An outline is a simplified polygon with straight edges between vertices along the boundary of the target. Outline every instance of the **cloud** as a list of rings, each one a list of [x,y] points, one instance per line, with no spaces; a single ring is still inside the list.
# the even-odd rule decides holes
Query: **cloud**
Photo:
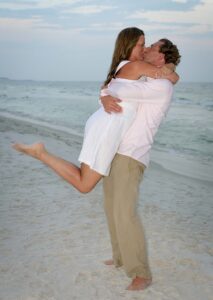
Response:
[[[172,0],[172,2],[181,3],[187,3],[189,1],[187,0]]]
[[[125,27],[125,24],[121,22],[111,22],[109,23],[95,23],[91,24],[90,30],[91,29],[97,31],[103,31],[101,32],[108,31],[115,31],[117,32],[121,30]]]
[[[85,6],[82,6],[76,7],[62,12],[64,12],[64,13],[81,14],[91,14],[100,13],[104,11],[111,10],[115,8],[115,6],[96,5],[89,5]]]
[[[80,31],[86,30],[86,28],[75,28],[66,30],[57,24],[50,23],[45,21],[39,16],[33,16],[35,17],[22,19],[16,18],[0,18],[0,41],[8,42],[14,42],[19,44],[21,42],[36,41],[40,40],[48,42],[49,41],[54,41],[57,43],[62,40],[66,40],[72,36],[78,35]]]
[[[128,18],[133,19],[141,19],[157,24],[156,27],[157,29],[158,24],[168,24],[168,23],[176,25],[180,24],[180,30],[182,30],[182,33],[204,33],[213,32],[213,20],[212,16],[213,10],[213,5],[212,0],[203,0],[203,2],[197,5],[190,11],[165,11],[167,10],[159,11],[149,11],[141,10],[143,11],[138,11],[130,15]],[[184,29],[181,26],[186,25]]]
[[[157,23],[153,24],[138,24],[137,27],[142,28],[145,32],[150,31],[161,31],[159,32],[166,31],[172,31],[176,30],[175,31],[180,29],[180,26],[176,24],[164,24],[160,23],[156,24]]]
[[[59,45],[62,43],[66,44],[67,43],[69,44],[72,39],[77,39],[80,44],[79,33],[88,33],[84,36],[84,40],[88,36],[90,41],[93,38],[88,34],[92,32],[115,31],[119,31],[125,26],[120,22],[100,24],[101,23],[90,24],[89,26],[85,25],[79,26],[75,26],[71,28],[64,28],[64,26],[60,24],[54,23],[49,22],[44,20],[42,16],[37,15],[32,17],[26,18],[0,18],[0,41],[4,43],[10,42],[19,44],[31,41],[35,43],[41,41],[47,43]]]
[[[49,22],[43,19],[43,16],[35,15],[33,17],[23,18],[0,18],[0,41],[9,42],[23,42],[35,40],[50,41],[54,41],[56,42],[70,40],[71,37],[79,36],[79,33],[100,32],[117,32],[125,27],[122,22],[100,23],[95,23],[85,26],[75,26],[71,28],[64,28],[63,24],[53,23]]]
[[[29,3],[28,3],[25,1],[21,1],[12,3],[8,3],[7,1],[0,2],[0,9],[17,10],[25,10],[40,9],[44,9],[58,6],[69,5],[77,3],[82,2],[81,0],[41,0],[35,0],[33,1],[29,1]]]

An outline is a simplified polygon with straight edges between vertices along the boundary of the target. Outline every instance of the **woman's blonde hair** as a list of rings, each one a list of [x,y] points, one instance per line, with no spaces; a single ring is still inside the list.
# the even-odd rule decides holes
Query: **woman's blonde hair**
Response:
[[[116,41],[111,64],[107,77],[104,83],[105,87],[111,80],[114,77],[116,70],[117,67],[122,60],[128,60],[130,56],[132,51],[141,35],[144,35],[144,33],[141,29],[134,27],[130,27],[122,30],[118,35]]]

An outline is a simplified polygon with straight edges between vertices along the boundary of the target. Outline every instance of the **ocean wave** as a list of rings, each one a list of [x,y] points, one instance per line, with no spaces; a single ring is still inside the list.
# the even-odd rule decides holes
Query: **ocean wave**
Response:
[[[204,163],[201,159],[196,159],[190,155],[184,155],[178,154],[174,152],[160,151],[153,149],[151,153],[151,162],[157,167],[165,170],[166,171],[171,172],[177,175],[183,176],[202,181],[213,184],[213,164],[212,160]]]
[[[190,102],[192,102],[190,98],[180,97],[176,97],[175,100],[177,103],[178,101],[182,103],[183,102],[184,102],[187,103],[185,102],[189,103],[194,104]]]
[[[68,128],[63,126],[53,124],[43,121],[33,119],[28,117],[20,116],[15,115],[7,112],[4,112],[0,111],[0,117],[1,117],[24,123],[30,125],[32,129],[34,127],[39,134],[39,132],[41,133],[46,129],[50,130],[52,133],[56,132],[60,132],[62,133],[71,135],[81,139],[83,138],[83,135],[73,129]],[[40,130],[37,129],[40,128]]]
[[[8,98],[8,95],[6,94],[0,94],[0,98]]]
[[[206,110],[213,111],[213,104],[207,104],[203,106],[206,106],[204,107],[208,109]],[[213,101],[213,100],[212,99],[212,101]]]

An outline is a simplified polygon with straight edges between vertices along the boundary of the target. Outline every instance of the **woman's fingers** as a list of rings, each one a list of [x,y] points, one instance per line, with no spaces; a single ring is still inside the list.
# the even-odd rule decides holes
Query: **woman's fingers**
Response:
[[[109,101],[107,109],[109,112],[121,112],[122,110],[121,106],[117,103],[121,102],[121,100],[114,98],[112,99],[110,100],[112,101]]]
[[[111,96],[105,96],[101,98],[102,103],[104,107],[104,110],[108,113],[115,112],[117,113],[122,111],[122,109],[120,105],[119,106],[119,102],[121,102],[121,100],[117,98],[115,98]]]

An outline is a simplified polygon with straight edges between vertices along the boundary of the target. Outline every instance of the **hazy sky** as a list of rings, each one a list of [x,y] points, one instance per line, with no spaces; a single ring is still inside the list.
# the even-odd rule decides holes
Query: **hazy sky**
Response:
[[[104,80],[109,67],[116,37],[119,31],[126,27],[135,26],[144,30],[146,35],[146,46],[163,37],[167,37],[177,44],[182,56],[182,61],[178,69],[182,81],[213,81],[213,0],[100,0],[29,0],[21,1],[0,0],[0,77],[8,77],[14,79],[59,80]]]

